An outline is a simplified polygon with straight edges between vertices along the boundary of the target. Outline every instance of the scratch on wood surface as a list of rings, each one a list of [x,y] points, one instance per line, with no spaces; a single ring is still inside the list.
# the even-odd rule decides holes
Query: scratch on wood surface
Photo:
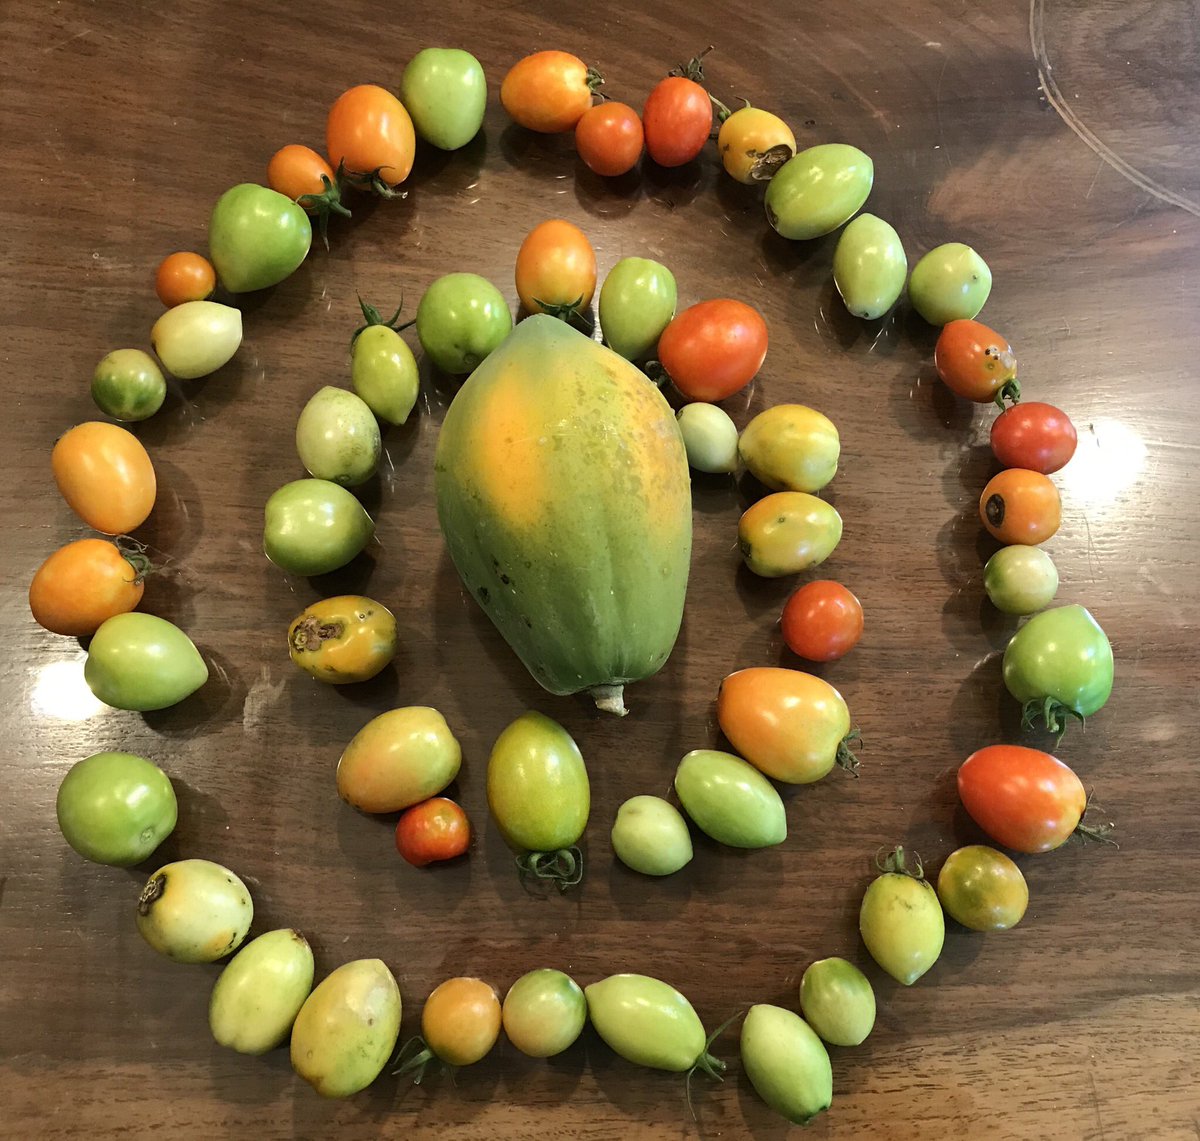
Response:
[[[935,107],[938,129],[939,147],[934,149],[942,149],[948,164],[952,166],[952,161],[947,150],[944,145],[944,136],[941,109],[942,90],[944,78],[948,64],[948,56],[944,56],[935,91]]]
[[[1101,157],[1098,162],[1096,172],[1090,185],[1085,195],[1085,200],[1089,200],[1097,183],[1099,176],[1104,167],[1105,163],[1104,159]]]
[[[76,40],[90,34],[90,29],[84,29],[54,44],[50,45],[43,49],[43,54],[48,54],[70,44]]]
[[[1096,1122],[1099,1133],[1100,1141],[1104,1141],[1105,1134],[1101,1116],[1100,1107],[1094,1072],[1089,1069],[1088,1073],[1091,1086],[1093,1107],[1096,1115]]]

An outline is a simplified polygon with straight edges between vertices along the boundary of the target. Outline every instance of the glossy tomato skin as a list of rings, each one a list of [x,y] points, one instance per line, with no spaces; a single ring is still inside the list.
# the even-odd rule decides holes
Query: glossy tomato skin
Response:
[[[620,355],[631,361],[641,360],[653,352],[663,331],[675,315],[677,299],[677,283],[670,270],[656,260],[628,257],[617,262],[609,272],[600,291],[598,309],[600,323],[607,345]]]
[[[427,998],[421,1018],[422,1035],[428,1047],[438,1059],[451,1066],[465,1066],[480,1061],[495,1046],[501,1026],[502,1012],[500,1000],[493,986],[477,978],[457,977],[444,981]]]
[[[998,461],[1007,468],[1021,468],[1049,475],[1063,468],[1074,455],[1077,444],[1077,431],[1068,416],[1052,405],[1036,402],[1024,402],[1006,410],[993,422],[990,435],[991,447]]]
[[[158,266],[155,275],[155,291],[160,301],[168,308],[190,301],[206,300],[216,287],[216,273],[211,263],[201,255],[187,250],[169,254]]]
[[[29,589],[29,601],[32,614],[40,625],[54,633],[80,637],[92,635],[110,617],[136,609],[144,592],[144,566],[135,566],[115,543],[98,539],[81,539],[68,544],[52,554],[36,572]]]
[[[395,837],[397,850],[408,863],[417,867],[424,867],[431,863],[453,859],[464,854],[469,846],[471,830],[467,815],[459,805],[448,798],[436,797],[411,807],[402,814],[397,824]]]
[[[981,322],[969,319],[956,319],[944,325],[935,346],[934,363],[940,378],[956,394],[977,403],[998,403],[1002,408],[1004,399],[1018,400],[1020,391],[1016,381],[1017,361],[1007,340]]]
[[[310,576],[324,574],[343,566],[359,554],[374,534],[374,522],[356,498],[340,485],[321,479],[304,479],[291,482],[276,490],[269,498],[264,508],[264,552],[274,564],[287,573]]]
[[[155,414],[162,405],[166,395],[166,382],[158,365],[150,355],[139,349],[118,349],[110,352],[101,359],[93,375],[91,390],[93,399],[102,412],[120,421],[133,422],[144,420]]]
[[[903,870],[885,870],[868,887],[860,908],[859,930],[869,952],[881,968],[902,985],[911,986],[930,969],[939,957],[944,945],[945,929],[944,914],[934,887],[923,878],[918,867],[916,874]],[[898,850],[883,867],[904,869],[902,850]]]
[[[306,258],[311,246],[312,225],[303,208],[287,196],[267,187],[244,182],[227,190],[214,205],[209,224],[209,244],[212,261],[222,285],[233,293],[250,292],[276,285],[292,274]]]
[[[403,105],[393,94],[376,85],[367,84],[353,87],[344,92],[331,107],[326,123],[326,148],[330,166],[335,170],[343,168],[348,175],[361,177],[377,173],[380,180],[389,187],[399,185],[409,176],[415,152],[415,132],[411,118]]]
[[[519,250],[516,262],[515,283],[522,304],[530,314],[544,313],[567,318],[587,308],[594,294],[597,274],[595,252],[585,234],[571,223],[560,219],[551,219],[537,225],[526,237]]]
[[[765,577],[781,577],[794,574],[822,563],[835,549],[842,535],[843,523],[836,509],[826,501],[804,492],[785,491],[771,494],[751,505],[741,517],[738,526],[738,543],[745,564],[753,573]]]
[[[861,604],[855,595],[839,583],[828,580],[816,580],[801,587],[788,599],[782,614],[781,623],[784,640],[792,652],[811,661],[831,661],[842,657],[857,644],[862,634],[864,622]]]
[[[1061,521],[1061,502],[1057,489],[1048,477],[1038,472],[1014,468],[1001,471],[988,482],[980,498],[979,508],[981,521],[992,536],[1004,544],[1035,546],[1049,539],[1058,531]]]
[[[986,845],[970,845],[957,850],[948,857],[940,870],[937,881],[937,894],[945,912],[968,929],[979,931],[1007,930],[1016,925],[1026,912],[1029,898],[1028,886],[1020,869],[1008,856]]]
[[[183,700],[207,681],[208,668],[195,646],[185,633],[170,622],[149,614],[130,612],[113,616],[103,623],[92,638],[84,671],[85,681],[98,699],[114,708],[139,711],[151,711],[166,708]]]
[[[713,112],[709,95],[701,85],[688,78],[673,76],[661,80],[650,93],[643,107],[642,118],[647,152],[654,161],[663,167],[677,167],[695,159],[703,148],[712,130]]]
[[[731,177],[744,184],[768,181],[779,168],[794,155],[797,146],[794,134],[785,122],[774,114],[748,105],[729,115],[721,125],[718,134],[717,144],[725,170]]]
[[[510,1042],[526,1056],[541,1058],[557,1055],[566,1049],[578,1038],[587,1020],[587,1001],[581,988],[568,974],[554,968],[540,968],[528,972],[517,980],[506,994],[502,1008],[503,1028]]]
[[[465,50],[450,48],[427,48],[417,53],[406,67],[401,80],[401,97],[421,138],[442,150],[451,151],[466,145],[480,130],[486,109],[487,89],[484,71],[477,58]]]
[[[508,336],[513,324],[508,302],[492,283],[479,275],[464,273],[450,273],[435,280],[423,294],[416,314],[416,329],[422,348],[438,368],[452,375],[468,375]]]
[[[1077,828],[1086,808],[1086,792],[1077,775],[1065,764],[1046,752],[1022,746],[999,744],[979,749],[960,766],[956,779],[960,798],[968,813],[993,840],[1007,848],[1029,854],[1051,851],[1061,846]]]
[[[764,320],[757,310],[741,301],[730,299],[715,299],[695,304],[677,315],[665,328],[659,340],[658,358],[678,390],[689,399],[708,402],[719,401],[741,390],[756,376],[764,361],[768,347],[768,330]]]
[[[593,91],[603,80],[579,58],[566,52],[550,50],[537,52],[523,58],[511,68],[502,81],[500,95],[502,104],[511,117],[521,126],[542,133],[558,133],[572,129],[592,104]]]
[[[616,177],[629,172],[638,162],[644,146],[644,133],[641,120],[634,109],[625,104],[613,101],[607,101],[590,108],[582,115],[575,127],[576,148],[582,161],[595,173],[607,177]]]
[[[297,144],[288,144],[276,151],[269,161],[267,169],[267,181],[271,189],[294,201],[307,195],[320,196],[326,192],[325,178],[331,186],[335,180],[335,172],[328,162],[312,148]]]
[[[996,608],[1008,614],[1028,615],[1044,608],[1053,600],[1059,585],[1058,572],[1050,556],[1038,547],[1022,545],[1010,545],[1002,548],[990,557],[984,569],[984,586],[990,600]]]
[[[103,422],[93,421],[77,425],[59,438],[52,452],[51,461],[55,480],[66,502],[85,523],[104,534],[117,535],[132,532],[145,521],[153,507],[156,495],[156,477],[150,457],[138,439],[125,429]]]
[[[364,681],[376,676],[395,656],[397,641],[395,617],[381,604],[365,596],[349,595],[326,599],[308,606],[291,624],[288,633],[289,654],[294,663],[317,680],[337,685]]]
[[[871,983],[859,969],[845,959],[833,957],[813,962],[805,971],[800,983],[800,1005],[804,1018],[823,1040],[833,1045],[844,1046],[859,1046],[873,1030],[876,1014],[876,999]]]

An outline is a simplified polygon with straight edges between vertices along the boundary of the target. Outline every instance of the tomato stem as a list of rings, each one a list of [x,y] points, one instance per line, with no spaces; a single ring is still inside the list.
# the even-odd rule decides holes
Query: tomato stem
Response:
[[[1022,715],[1022,728],[1027,729],[1035,728],[1040,720],[1044,723],[1047,730],[1054,735],[1056,746],[1060,743],[1066,731],[1070,717],[1074,717],[1082,724],[1085,720],[1084,716],[1075,709],[1048,695],[1041,698],[1031,698],[1024,703]]]
[[[420,1035],[407,1040],[392,1058],[391,1064],[398,1067],[392,1071],[392,1076],[401,1077],[414,1073],[413,1083],[419,1085],[427,1074],[431,1066],[440,1064],[439,1060]]]
[[[579,316],[584,300],[582,294],[571,303],[561,303],[547,302],[534,297],[534,302],[543,313],[564,321],[570,324],[574,318]]]
[[[360,295],[356,294],[365,323],[353,331],[350,343],[352,349],[356,340],[366,329],[376,325],[381,325],[397,332],[403,331],[415,323],[415,319],[409,321],[402,324],[397,324],[403,307],[403,294],[397,308],[391,317],[385,320],[375,307],[363,301]]]
[[[358,189],[373,193],[386,200],[407,198],[407,190],[398,190],[384,179],[381,174],[383,167],[381,166],[367,172],[345,171],[345,179],[348,184]]]
[[[116,547],[121,556],[131,565],[135,572],[134,584],[141,583],[151,573],[156,569],[147,553],[146,545],[128,535],[120,535],[113,540]]]
[[[1020,402],[1021,393],[1019,381],[1014,377],[1007,381],[997,390],[994,401],[997,406],[1002,412],[1006,410],[1005,405],[1006,399],[1013,407]]]
[[[1095,805],[1089,792],[1085,805],[1085,809],[1074,831],[1074,835],[1078,835],[1083,842],[1098,842],[1111,845],[1119,850],[1120,845],[1110,835],[1115,828],[1115,824],[1111,821],[1093,825],[1085,822],[1086,815]]]
[[[836,764],[855,777],[859,775],[858,771],[860,763],[856,755],[851,748],[851,743],[856,742],[861,743],[862,739],[861,730],[854,728],[839,742],[835,760]]]
[[[722,125],[734,112],[723,102],[709,92],[709,98],[716,111],[717,122]]]
[[[324,189],[322,193],[301,195],[294,201],[308,212],[316,213],[318,220],[318,229],[326,250],[330,249],[327,233],[329,216],[333,214],[351,218],[351,212],[340,200],[345,181],[344,165],[340,163],[333,182],[327,175],[322,174],[321,179]]]
[[[685,1097],[689,1112],[694,1122],[698,1120],[691,1095],[691,1084],[693,1076],[698,1070],[714,1080],[723,1081],[723,1075],[727,1067],[725,1062],[711,1053],[712,1044],[733,1022],[744,1015],[746,1011],[738,1011],[708,1035],[702,1052],[687,1072],[685,1080]]]
[[[668,77],[683,77],[702,84],[704,80],[703,59],[715,48],[710,44],[707,48],[684,64],[672,68],[668,73]]]
[[[561,893],[579,884],[583,878],[584,862],[582,851],[576,845],[554,851],[542,851],[528,852],[516,857],[516,863],[522,877],[530,875],[539,880],[550,880],[555,882]]]
[[[605,80],[602,74],[594,68],[588,67],[586,74],[586,83],[590,92],[594,95],[599,95],[603,99],[608,98],[599,92],[599,88],[604,85]]]
[[[918,854],[911,853],[912,867],[909,862],[909,854],[902,845],[897,845],[885,858],[881,859],[881,853],[886,849],[881,849],[876,853],[875,862],[880,872],[905,875],[917,880],[924,880],[923,864]]]

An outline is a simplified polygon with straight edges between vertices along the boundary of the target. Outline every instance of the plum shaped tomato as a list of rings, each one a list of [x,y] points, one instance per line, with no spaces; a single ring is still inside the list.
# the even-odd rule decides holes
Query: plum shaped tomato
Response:
[[[291,623],[288,634],[289,653],[293,662],[317,680],[336,685],[365,681],[376,676],[395,656],[397,640],[395,618],[383,604],[362,596],[348,595],[329,598],[310,605]]]
[[[658,346],[658,360],[678,390],[691,400],[710,402],[721,400],[741,390],[756,376],[764,361],[768,347],[768,330],[762,315],[748,304],[734,299],[712,299],[694,304],[677,315],[662,332]]]
[[[956,319],[944,325],[935,346],[934,363],[940,379],[956,394],[977,403],[996,403],[1003,411],[1005,399],[1015,404],[1020,398],[1020,387],[1016,379],[1017,361],[1007,340],[984,324],[970,319]]]
[[[344,173],[351,182],[386,198],[395,196],[393,188],[408,178],[415,153],[415,130],[407,109],[392,93],[377,85],[365,84],[353,87],[344,92],[331,107],[326,123],[326,150],[331,167]]]
[[[534,53],[519,60],[505,76],[501,85],[500,96],[503,107],[518,125],[542,133],[557,133],[572,130],[592,104],[593,95],[604,82],[603,77],[577,57],[563,51],[547,50]]]
[[[551,219],[538,224],[523,240],[516,259],[515,284],[522,304],[530,314],[544,313],[568,320],[587,308],[595,291],[597,273],[595,252],[585,234],[571,223],[561,219]]]
[[[1077,444],[1077,431],[1068,416],[1054,406],[1038,402],[1026,402],[1007,409],[993,422],[990,435],[991,447],[998,461],[1006,467],[1026,469],[1049,475],[1063,468],[1074,455]]]

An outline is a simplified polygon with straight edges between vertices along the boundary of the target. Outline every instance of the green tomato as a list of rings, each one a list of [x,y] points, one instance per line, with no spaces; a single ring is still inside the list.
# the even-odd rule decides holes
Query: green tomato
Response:
[[[132,866],[146,859],[173,830],[177,821],[177,801],[170,780],[160,768],[140,756],[122,752],[100,752],[78,762],[68,772],[59,786],[56,805],[59,826],[70,847],[89,861],[116,866]]]
[[[303,479],[288,483],[272,494],[265,507],[264,550],[268,559],[287,573],[309,576],[324,574],[342,567],[362,551],[374,533],[374,523],[360,503],[349,491],[325,479]]]
[[[244,946],[223,970],[213,988],[209,1008],[209,1026],[218,1044],[248,1055],[263,1054],[279,1046],[289,1034],[299,1011],[311,991],[314,975],[314,958],[308,942],[296,930],[282,929],[267,932]]]
[[[424,351],[438,368],[452,375],[463,375],[471,372],[503,342],[513,327],[512,316],[507,302],[497,288],[485,278],[469,273],[450,273],[434,281],[425,292],[419,304],[416,319],[417,334]]]
[[[195,379],[206,376],[224,366],[234,356],[242,341],[242,315],[238,309],[210,301],[202,300],[183,303],[167,310],[156,321],[151,331],[152,347],[167,371],[181,379]]]
[[[1062,735],[1069,715],[1082,720],[1102,708],[1111,694],[1114,670],[1112,649],[1107,636],[1091,614],[1083,606],[1071,605],[1047,610],[1033,616],[1013,636],[1006,648],[1003,659],[1003,677],[1009,692],[1024,705],[1026,725],[1043,718],[1049,731]]]
[[[937,879],[937,893],[944,910],[963,926],[976,931],[1007,930],[1016,925],[1025,914],[1029,897],[1028,886],[1018,865],[1004,853],[985,845],[970,845],[954,851],[942,866]]]
[[[689,466],[698,471],[711,474],[728,474],[736,470],[738,454],[738,431],[732,419],[718,406],[706,403],[689,403],[678,411],[677,419],[684,442]]]
[[[776,845],[787,838],[787,826],[784,805],[777,791],[762,773],[740,757],[718,750],[700,749],[685,754],[677,769],[673,785],[684,809],[696,825],[714,840],[733,847],[753,849]]]
[[[985,261],[971,247],[958,243],[949,243],[937,247],[923,256],[913,268],[908,287],[909,298],[919,315],[932,325],[941,326],[958,319],[973,319],[983,307],[990,293],[992,282],[991,272]]]
[[[781,1007],[765,1004],[758,1004],[751,1007],[744,1020],[741,1033],[740,1051],[744,1069],[756,1091],[768,1106],[793,1123],[805,1124],[830,1106],[832,1098],[832,1072],[829,1056],[819,1037],[798,1015]]]
[[[230,188],[218,200],[210,217],[209,236],[211,261],[223,286],[232,293],[253,291],[269,287],[283,281],[297,269],[309,252],[312,236],[311,222],[303,208],[283,194],[257,184],[245,183]]]
[[[99,701],[118,709],[148,711],[166,708],[181,701],[207,682],[208,668],[195,646],[184,632],[166,620],[142,612],[128,612],[111,617],[101,624],[89,644],[83,677]]]
[[[371,324],[355,338],[352,351],[351,383],[355,392],[381,421],[397,426],[405,423],[416,402],[419,390],[419,377],[417,364],[411,349],[395,330],[384,324]]]
[[[601,288],[598,306],[599,321],[607,345],[621,356],[632,361],[644,359],[653,352],[663,331],[675,315],[677,300],[677,286],[673,273],[663,265],[650,259],[627,257],[618,261],[609,272]]]
[[[840,1046],[857,1046],[865,1040],[873,1028],[876,1016],[875,994],[869,980],[856,966],[842,958],[830,957],[813,963],[805,971],[800,984],[800,1006],[805,1020],[825,1042]]]
[[[242,880],[227,868],[207,860],[189,859],[168,864],[156,871],[147,882],[138,901],[136,919],[139,931],[150,946],[175,961],[192,963],[213,962],[231,953],[242,943],[251,924],[254,910],[250,894]]]
[[[826,486],[836,473],[840,456],[840,436],[834,423],[822,413],[800,404],[780,404],[768,408],[753,418],[743,430],[738,442],[739,456],[750,472],[763,484],[774,491],[815,492]]]
[[[881,317],[893,307],[903,291],[907,274],[907,260],[902,243],[896,231],[889,223],[868,212],[850,221],[840,237],[833,258],[834,282],[849,312],[861,318],[871,320]]]
[[[1045,608],[1055,597],[1059,583],[1058,573],[1050,556],[1038,547],[1019,545],[1003,547],[991,556],[984,569],[984,586],[989,599],[996,608],[1007,614],[1029,615]]]
[[[780,491],[760,499],[743,513],[738,526],[739,547],[746,566],[754,573],[763,577],[784,577],[817,566],[832,554],[842,537],[842,519],[834,507],[825,501],[805,492]]]
[[[831,232],[854,216],[869,196],[873,182],[873,162],[864,152],[848,144],[832,143],[816,145],[798,153],[782,166],[768,184],[765,196],[765,207],[769,222],[783,237],[796,240],[809,240]]]
[[[456,150],[474,138],[481,128],[486,108],[487,90],[484,72],[477,58],[463,49],[428,48],[418,52],[405,69],[401,80],[400,99],[411,116],[417,135],[442,150]]]
[[[360,397],[349,391],[325,385],[306,402],[297,423],[296,442],[298,454],[306,470],[315,478],[329,480],[342,486],[358,486],[376,473],[381,453],[381,441],[379,428],[372,410]]]
[[[914,873],[907,870],[903,849],[897,848],[881,867],[885,870],[868,886],[860,908],[859,928],[866,947],[878,965],[897,981],[906,986],[914,984],[937,961],[943,947],[945,931],[944,916],[935,889],[923,878],[919,863]]]
[[[145,420],[157,412],[165,399],[166,385],[163,375],[157,364],[150,355],[139,349],[118,349],[109,353],[101,359],[93,375],[91,394],[97,406],[106,414],[120,421],[129,422]]]
[[[582,990],[570,976],[559,970],[543,968],[530,971],[517,980],[508,991],[503,1002],[502,1015],[504,1031],[511,1043],[526,1056],[541,1058],[557,1055],[573,1044],[581,1033],[587,1019],[587,1002]]]
[[[677,810],[665,800],[654,796],[640,795],[625,801],[618,810],[611,835],[614,852],[621,861],[632,869],[647,875],[660,876],[672,874],[687,865],[693,857],[693,848],[686,822]]]

